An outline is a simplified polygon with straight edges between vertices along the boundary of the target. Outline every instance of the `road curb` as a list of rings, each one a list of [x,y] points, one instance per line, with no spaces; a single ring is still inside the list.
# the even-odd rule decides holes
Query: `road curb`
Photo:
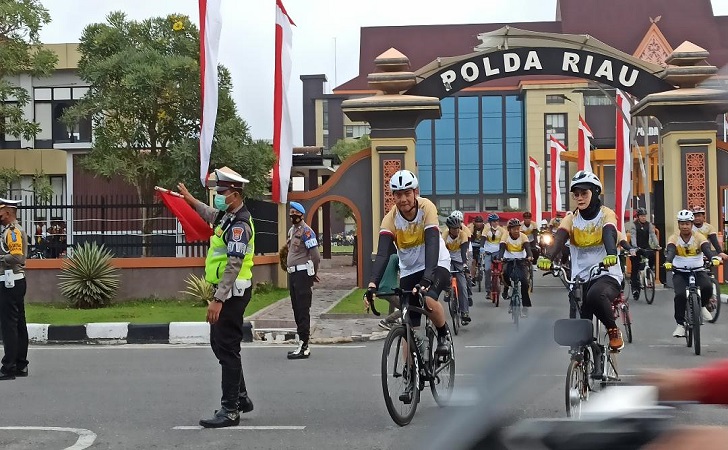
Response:
[[[76,343],[101,344],[209,344],[210,325],[204,322],[175,322],[164,324],[139,324],[122,322],[120,323],[92,323],[81,325],[55,325],[31,323],[27,324],[29,341],[35,344],[67,344]],[[243,327],[243,342],[253,342],[253,323],[245,321]]]

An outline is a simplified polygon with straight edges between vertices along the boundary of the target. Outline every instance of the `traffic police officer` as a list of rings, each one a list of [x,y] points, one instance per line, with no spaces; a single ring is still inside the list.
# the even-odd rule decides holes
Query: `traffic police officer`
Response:
[[[20,226],[16,217],[16,209],[20,201],[0,198],[0,223],[2,227],[0,246],[0,266],[2,270],[0,274],[0,327],[2,334],[4,353],[0,370],[0,380],[11,380],[17,377],[28,377],[28,336],[25,313],[24,300],[26,289],[26,282],[24,273],[26,256],[28,248],[28,239],[26,233]]]
[[[205,279],[215,287],[214,298],[208,303],[207,320],[210,324],[210,341],[212,349],[222,368],[222,392],[221,407],[212,418],[200,420],[200,425],[206,428],[216,428],[239,425],[239,414],[253,411],[253,404],[248,396],[241,363],[240,346],[243,336],[243,320],[244,312],[251,299],[252,274],[255,232],[252,217],[244,203],[243,188],[249,182],[235,171],[226,167],[215,170],[208,183],[208,187],[216,190],[212,208],[192,196],[182,183],[178,184],[179,191],[203,219],[213,224],[214,232],[210,239],[210,246],[205,264]]]
[[[288,353],[288,359],[304,359],[310,357],[310,350],[308,346],[310,334],[310,309],[312,301],[312,286],[314,281],[319,281],[317,274],[319,269],[320,257],[317,238],[315,232],[303,222],[304,208],[299,202],[290,202],[289,216],[293,225],[288,232],[287,243],[288,247],[287,264],[289,292],[300,341],[296,349]]]

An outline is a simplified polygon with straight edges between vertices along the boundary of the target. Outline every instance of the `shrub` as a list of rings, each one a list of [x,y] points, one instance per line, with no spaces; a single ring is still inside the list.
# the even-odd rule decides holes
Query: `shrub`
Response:
[[[180,292],[189,296],[193,299],[199,301],[202,306],[207,306],[213,295],[213,285],[206,281],[204,277],[199,277],[191,273],[185,281],[186,289]]]
[[[61,293],[69,302],[72,307],[82,309],[89,309],[98,308],[109,305],[116,294],[120,285],[119,276],[119,271],[111,265],[112,254],[108,249],[93,242],[91,243],[86,242],[76,247],[71,258],[66,261],[61,269],[59,286]]]

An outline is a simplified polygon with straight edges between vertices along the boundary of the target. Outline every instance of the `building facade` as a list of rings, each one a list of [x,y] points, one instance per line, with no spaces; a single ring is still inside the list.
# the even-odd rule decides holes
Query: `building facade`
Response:
[[[542,195],[544,211],[550,211],[551,174],[548,142],[550,135],[561,141],[572,153],[576,153],[579,116],[583,116],[594,134],[592,158],[594,166],[606,186],[614,186],[614,159],[616,113],[613,88],[581,79],[558,76],[522,76],[494,80],[464,89],[441,101],[441,119],[421,121],[416,130],[417,138],[416,158],[422,193],[433,199],[444,214],[456,208],[466,211],[493,211],[526,210],[529,204],[528,157],[534,158],[542,169]],[[359,75],[334,89],[332,94],[323,94],[324,75],[304,76],[304,145],[332,146],[338,139],[351,138],[367,131],[366,123],[350,123],[341,112],[341,100],[374,94],[367,82],[367,75],[375,71],[374,59],[392,46],[407,56],[414,71],[440,58],[468,54],[480,43],[475,36],[507,25],[531,31],[571,34],[588,34],[611,46],[651,63],[665,65],[665,59],[678,44],[688,40],[710,51],[709,63],[718,67],[728,65],[728,17],[714,15],[710,1],[653,0],[604,2],[596,0],[558,0],[554,22],[541,22],[381,27],[361,28]],[[633,152],[633,206],[645,206],[645,193],[653,192],[651,180],[662,179],[657,148],[661,125],[651,118],[645,127],[641,121],[635,121],[634,145],[643,147]],[[560,169],[560,187],[562,198],[567,199],[567,181],[576,169],[574,155],[566,155]],[[613,189],[605,189],[604,203],[611,206],[615,201]],[[718,137],[723,137],[723,119],[715,118]]]

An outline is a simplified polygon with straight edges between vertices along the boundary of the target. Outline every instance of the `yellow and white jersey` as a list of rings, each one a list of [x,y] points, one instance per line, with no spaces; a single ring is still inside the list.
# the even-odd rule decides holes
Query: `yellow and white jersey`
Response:
[[[616,214],[610,208],[602,206],[596,217],[590,220],[584,219],[579,213],[566,215],[561,222],[560,228],[564,229],[569,233],[572,271],[572,277],[580,276],[583,280],[589,276],[589,268],[601,262],[607,255],[603,240],[603,228],[610,224],[616,227]],[[608,271],[595,275],[596,278],[606,275],[611,276],[621,283],[623,276],[619,261],[618,264],[609,268]]]
[[[528,226],[527,226],[523,223],[522,223],[520,231],[527,236],[529,242],[533,242],[535,239],[538,233],[538,228],[534,221]]]
[[[679,234],[679,232],[674,234],[668,239],[667,244],[673,244],[676,248],[676,254],[673,260],[673,267],[680,268],[696,269],[703,266],[703,255],[701,247],[708,239],[700,232],[693,231],[687,242]]]
[[[399,256],[400,278],[425,269],[425,230],[432,228],[439,229],[439,220],[436,207],[429,199],[417,197],[418,210],[414,219],[410,222],[400,214],[395,205],[381,222],[380,234],[385,233],[392,235]],[[450,271],[450,255],[441,236],[440,238],[438,265]]]
[[[710,235],[715,233],[717,232],[715,228],[710,224],[706,222],[704,222],[702,226],[699,228],[694,225],[693,226],[693,231],[699,233],[704,237],[707,239]]]
[[[462,243],[469,243],[469,233],[462,228],[456,237],[452,238],[449,233],[449,230],[445,229],[442,234],[443,239],[446,247],[449,252],[451,260],[454,262],[463,263],[462,258],[461,249]]]
[[[511,259],[522,259],[528,257],[524,246],[530,245],[528,237],[522,231],[516,239],[514,239],[507,232],[503,237],[501,243],[505,243],[506,247],[504,254],[504,258]]]
[[[508,234],[505,228],[499,226],[495,228],[491,228],[491,226],[486,226],[483,231],[483,236],[485,239],[483,249],[486,252],[493,253],[497,253],[500,248],[500,243],[503,238],[503,236]]]

